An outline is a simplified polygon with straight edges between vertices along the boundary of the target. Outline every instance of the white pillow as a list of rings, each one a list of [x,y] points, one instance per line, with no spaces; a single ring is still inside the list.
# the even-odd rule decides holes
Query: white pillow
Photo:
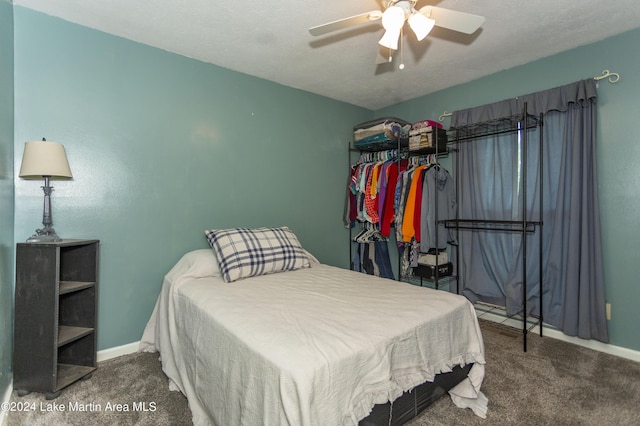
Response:
[[[198,249],[187,253],[179,260],[171,270],[168,275],[173,276],[189,276],[194,278],[213,277],[221,275],[217,260],[211,249]]]
[[[311,267],[310,260],[294,233],[287,226],[278,228],[258,228],[254,229],[238,228],[215,230],[206,230],[205,234],[213,251],[216,255],[222,277],[227,282],[232,282],[244,278]]]

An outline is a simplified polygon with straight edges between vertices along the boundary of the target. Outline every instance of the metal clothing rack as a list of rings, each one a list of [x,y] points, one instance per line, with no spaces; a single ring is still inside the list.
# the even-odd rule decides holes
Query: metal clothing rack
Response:
[[[365,157],[368,162],[396,160],[399,169],[401,159],[408,159],[424,157],[435,160],[435,164],[437,164],[438,159],[447,156],[449,152],[439,152],[438,132],[434,131],[434,144],[436,147],[435,152],[424,150],[410,151],[407,143],[409,139],[402,139],[398,138],[395,144],[389,142],[385,145],[362,147],[356,147],[350,146],[348,152],[348,166],[352,167],[351,153],[360,153],[359,161]],[[434,278],[429,280],[434,282],[435,289],[438,289],[440,278],[439,268],[441,265],[436,262]],[[349,257],[353,260],[353,227],[349,225]],[[398,273],[397,280],[402,281],[402,257],[398,255]],[[423,286],[423,278],[420,276],[420,285]],[[437,210],[438,197],[435,197],[436,209]],[[436,232],[436,244],[438,239]]]
[[[527,104],[524,103],[522,114],[491,121],[450,129],[456,132],[452,144],[456,145],[463,143],[477,141],[487,137],[501,134],[516,133],[521,133],[522,149],[521,165],[522,169],[521,190],[523,205],[522,219],[514,221],[459,218],[459,210],[457,210],[456,219],[443,221],[447,228],[455,228],[457,233],[464,230],[510,232],[521,233],[523,246],[522,255],[522,315],[523,351],[527,351],[527,333],[539,324],[539,334],[543,335],[542,323],[543,319],[543,271],[542,258],[543,236],[542,230],[543,194],[543,114],[537,117],[527,113]],[[527,168],[528,148],[527,144],[528,130],[540,127],[539,154],[539,221],[527,221]],[[527,236],[537,231],[539,238],[539,305],[538,320],[529,326],[527,318],[528,314],[527,303]],[[455,247],[458,261],[455,266],[458,282],[456,291],[459,295],[462,282],[459,271],[460,256],[459,244]],[[459,197],[460,183],[460,156],[456,154],[456,196]]]

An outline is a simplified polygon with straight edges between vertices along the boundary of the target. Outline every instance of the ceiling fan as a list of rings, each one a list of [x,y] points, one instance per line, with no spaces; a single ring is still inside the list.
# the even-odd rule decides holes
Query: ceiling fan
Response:
[[[318,36],[350,27],[363,24],[380,19],[385,32],[378,44],[393,50],[397,50],[403,26],[407,22],[419,41],[423,40],[435,25],[437,26],[468,34],[474,33],[485,21],[485,17],[433,6],[425,6],[417,10],[415,7],[418,0],[389,0],[384,11],[376,10],[315,26],[309,29],[311,35]]]

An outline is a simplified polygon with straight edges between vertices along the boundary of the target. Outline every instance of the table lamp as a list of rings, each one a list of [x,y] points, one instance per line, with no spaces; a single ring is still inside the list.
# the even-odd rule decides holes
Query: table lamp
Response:
[[[44,200],[43,223],[44,227],[36,230],[36,233],[27,239],[27,243],[40,242],[58,242],[63,240],[56,233],[52,225],[52,220],[50,196],[53,190],[49,183],[51,179],[63,179],[72,177],[65,151],[64,146],[59,143],[47,141],[43,137],[43,141],[30,141],[25,143],[25,147],[19,177],[26,179],[44,179]]]

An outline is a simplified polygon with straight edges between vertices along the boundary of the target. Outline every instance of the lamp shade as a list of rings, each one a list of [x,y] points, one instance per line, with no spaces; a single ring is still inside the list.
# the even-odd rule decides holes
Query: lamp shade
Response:
[[[393,29],[389,29],[385,31],[383,37],[379,40],[379,44],[384,47],[394,50],[398,50],[398,42],[400,35],[400,30]]]
[[[429,33],[435,25],[435,21],[419,13],[414,13],[409,17],[408,21],[411,28],[414,32],[418,40],[419,41],[423,40]]]
[[[398,32],[403,25],[405,20],[405,14],[404,9],[398,6],[391,6],[385,10],[382,16],[382,25],[385,30],[397,30]]]
[[[54,178],[72,178],[71,172],[63,144],[49,141],[31,141],[25,143],[25,145],[19,177],[29,179],[42,179],[43,176],[48,176]]]

